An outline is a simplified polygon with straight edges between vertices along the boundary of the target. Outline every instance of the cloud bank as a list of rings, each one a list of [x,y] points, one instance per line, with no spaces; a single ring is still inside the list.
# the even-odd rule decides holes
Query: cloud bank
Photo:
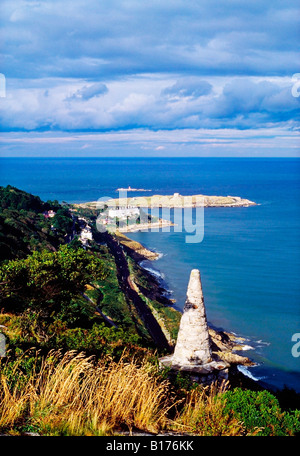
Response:
[[[37,132],[92,132],[97,133],[128,131],[181,131],[186,138],[191,131],[231,131],[232,139],[239,138],[239,131],[262,131],[285,132],[294,145],[294,134],[299,128],[299,98],[292,95],[293,75],[298,72],[299,6],[295,0],[266,2],[254,0],[248,3],[235,0],[187,2],[182,0],[144,2],[139,0],[100,2],[93,0],[53,0],[48,2],[16,0],[4,0],[1,5],[2,72],[6,78],[6,97],[0,99],[0,119],[3,132]]]

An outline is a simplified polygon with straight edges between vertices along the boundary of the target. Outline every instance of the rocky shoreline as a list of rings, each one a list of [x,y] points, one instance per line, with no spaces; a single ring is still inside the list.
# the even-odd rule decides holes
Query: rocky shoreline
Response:
[[[114,235],[114,238],[121,244],[124,249],[135,261],[139,262],[144,260],[148,260],[152,261],[158,259],[159,255],[158,253],[150,250],[138,242],[134,241],[129,238],[121,231],[117,230]]]
[[[256,364],[252,361],[248,357],[235,353],[244,350],[245,345],[242,338],[238,337],[233,334],[226,331],[218,330],[209,327],[209,333],[211,341],[212,349],[213,354],[215,354],[224,361],[232,365],[254,366]]]

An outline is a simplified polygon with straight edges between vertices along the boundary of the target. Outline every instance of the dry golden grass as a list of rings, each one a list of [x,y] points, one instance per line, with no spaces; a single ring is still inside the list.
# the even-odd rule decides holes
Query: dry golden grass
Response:
[[[45,434],[87,435],[92,434],[100,435],[107,434],[120,427],[132,428],[133,427],[154,432],[165,425],[167,408],[167,381],[163,382],[154,377],[146,364],[139,367],[133,362],[127,363],[121,359],[118,363],[111,361],[109,363],[101,362],[95,365],[93,357],[88,358],[81,354],[70,352],[61,357],[59,353],[52,352],[43,362],[38,372],[34,369],[24,384],[16,381],[12,389],[3,374],[0,395],[0,428],[10,428],[22,418],[27,420],[36,429]]]

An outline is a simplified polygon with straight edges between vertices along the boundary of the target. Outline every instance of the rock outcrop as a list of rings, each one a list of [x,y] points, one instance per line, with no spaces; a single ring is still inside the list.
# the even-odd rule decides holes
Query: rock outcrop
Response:
[[[118,229],[114,235],[114,237],[125,249],[136,261],[141,261],[146,259],[152,261],[158,259],[159,255],[159,254],[148,249],[138,242],[128,238],[127,236],[122,233],[121,233]]]

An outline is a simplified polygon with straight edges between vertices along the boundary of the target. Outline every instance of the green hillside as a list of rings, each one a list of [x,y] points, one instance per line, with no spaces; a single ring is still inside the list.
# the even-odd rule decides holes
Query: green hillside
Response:
[[[72,216],[68,209],[62,206],[56,201],[43,202],[38,196],[34,196],[11,186],[0,187],[0,261],[7,259],[22,258],[34,251],[44,249],[55,251],[59,245],[63,243],[66,235],[70,232],[73,224]],[[52,209],[55,214],[54,218],[46,218],[44,213]]]

